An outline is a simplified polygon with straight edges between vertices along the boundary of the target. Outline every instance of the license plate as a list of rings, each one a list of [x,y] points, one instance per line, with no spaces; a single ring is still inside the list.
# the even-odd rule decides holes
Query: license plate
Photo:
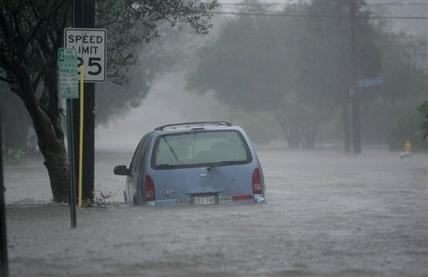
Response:
[[[195,205],[209,205],[216,204],[216,199],[215,195],[196,195],[193,197],[193,201]]]

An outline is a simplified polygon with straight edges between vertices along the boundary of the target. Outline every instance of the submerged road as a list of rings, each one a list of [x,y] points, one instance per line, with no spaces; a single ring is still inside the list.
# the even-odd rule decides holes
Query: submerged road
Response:
[[[38,189],[43,190],[31,178],[31,163],[26,163],[23,169],[18,166],[6,168],[6,184],[9,188],[6,197],[15,200],[7,207],[9,242],[10,269],[12,276],[428,276],[428,227],[427,154],[415,154],[408,160],[400,160],[398,154],[386,151],[366,151],[360,156],[346,155],[340,152],[324,151],[294,152],[266,150],[259,153],[264,169],[267,186],[267,205],[162,208],[132,207],[119,202],[121,194],[117,194],[103,206],[78,210],[78,229],[69,229],[69,211],[67,206],[30,203],[24,199],[43,200]],[[97,154],[96,189],[103,191],[119,191],[125,179],[112,175],[112,167],[130,158],[129,154],[102,154]],[[31,198],[33,191],[39,198]],[[27,186],[27,191],[20,186]]]

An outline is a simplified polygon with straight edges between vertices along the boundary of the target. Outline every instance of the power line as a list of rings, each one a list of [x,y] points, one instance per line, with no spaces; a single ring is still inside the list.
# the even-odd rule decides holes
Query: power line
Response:
[[[366,5],[371,6],[427,6],[428,4],[428,3],[424,2],[417,2],[411,3],[413,2],[408,3],[396,2],[391,2],[389,3],[369,3]]]
[[[313,4],[309,3],[305,3],[275,2],[254,3],[242,2],[225,2],[221,3],[218,3],[222,6],[310,6]],[[428,6],[428,3],[424,2],[411,2],[407,3],[397,2],[385,2],[383,3],[367,3],[367,6]]]
[[[319,18],[333,18],[348,17],[346,16],[329,15],[313,14],[297,14],[277,13],[255,12],[248,12],[218,11],[214,11],[213,14],[226,15],[232,15],[259,16],[269,16],[292,17],[296,17]],[[358,18],[377,19],[396,19],[417,20],[428,20],[428,17],[424,16],[378,16],[375,15],[371,16],[358,16]]]

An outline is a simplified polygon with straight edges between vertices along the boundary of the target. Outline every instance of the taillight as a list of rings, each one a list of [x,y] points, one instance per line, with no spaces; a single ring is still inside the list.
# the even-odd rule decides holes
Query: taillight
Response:
[[[253,194],[261,194],[262,192],[262,187],[261,182],[260,173],[258,168],[256,168],[253,172],[252,178]]]
[[[155,199],[155,195],[154,184],[152,179],[149,175],[145,175],[144,180],[144,195],[145,201],[154,201]]]

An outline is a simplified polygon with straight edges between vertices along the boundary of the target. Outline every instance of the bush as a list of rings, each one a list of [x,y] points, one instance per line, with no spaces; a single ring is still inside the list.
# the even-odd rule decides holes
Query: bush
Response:
[[[14,148],[10,148],[5,151],[5,157],[4,155],[5,163],[15,164],[18,164],[22,162],[26,157],[26,153],[22,149]]]
[[[428,100],[425,100],[422,105],[421,104],[418,108],[418,110],[422,116],[422,122],[421,127],[423,134],[423,139],[426,140],[428,136]]]

